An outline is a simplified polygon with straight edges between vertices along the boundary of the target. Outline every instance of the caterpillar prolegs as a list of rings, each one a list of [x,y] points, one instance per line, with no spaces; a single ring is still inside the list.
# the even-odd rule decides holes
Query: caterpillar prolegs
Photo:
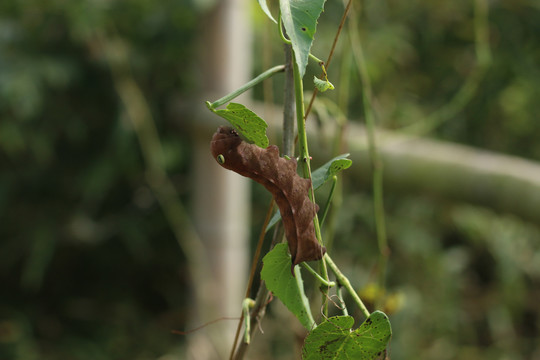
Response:
[[[319,207],[309,199],[308,192],[311,186],[311,181],[300,177],[296,172],[297,164],[296,159],[287,159],[279,157],[279,150],[277,146],[273,145],[263,148],[244,142],[233,128],[223,127],[218,128],[211,141],[211,152],[218,163],[223,167],[250,178],[263,185],[273,196],[281,214],[293,266],[304,261],[320,260],[327,250],[318,243],[315,234],[313,220]]]

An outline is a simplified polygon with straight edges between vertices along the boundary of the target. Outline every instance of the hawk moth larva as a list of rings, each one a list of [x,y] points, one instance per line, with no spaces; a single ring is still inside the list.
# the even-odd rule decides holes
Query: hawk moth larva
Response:
[[[250,178],[263,185],[273,196],[279,208],[284,226],[292,261],[293,267],[303,261],[320,260],[327,250],[318,243],[315,234],[313,220],[319,207],[309,199],[308,192],[311,186],[311,180],[300,177],[296,172],[297,164],[296,159],[287,159],[279,157],[279,148],[273,144],[265,149],[243,141],[235,130],[229,127],[222,127],[218,128],[211,141],[211,152],[218,163],[223,167]]]

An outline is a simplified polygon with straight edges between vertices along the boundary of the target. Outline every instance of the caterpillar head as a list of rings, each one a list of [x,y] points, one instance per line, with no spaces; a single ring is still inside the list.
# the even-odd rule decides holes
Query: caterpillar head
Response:
[[[221,166],[230,170],[236,171],[237,168],[242,166],[241,157],[238,150],[239,145],[242,143],[242,140],[236,131],[232,127],[219,126],[211,141],[211,152],[214,158]]]

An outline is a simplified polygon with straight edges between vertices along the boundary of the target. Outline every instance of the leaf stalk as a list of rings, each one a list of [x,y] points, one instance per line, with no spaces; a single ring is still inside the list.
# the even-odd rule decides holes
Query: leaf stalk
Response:
[[[206,104],[209,109],[213,111],[218,107],[223,105],[229,102],[243,93],[247,91],[264,80],[276,74],[285,70],[285,65],[278,65],[267,70],[248,82],[243,85],[237,89],[221,98],[211,103],[207,100]]]

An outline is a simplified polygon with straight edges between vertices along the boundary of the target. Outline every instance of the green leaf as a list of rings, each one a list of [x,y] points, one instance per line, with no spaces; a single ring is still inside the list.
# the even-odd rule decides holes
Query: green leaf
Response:
[[[332,177],[342,170],[349,168],[352,164],[352,160],[346,158],[351,154],[345,154],[339,155],[332,159],[316,170],[312,172],[312,178],[313,188],[317,189],[323,185],[327,181]]]
[[[291,41],[301,78],[304,76],[306,67],[308,62],[309,53],[314,39],[314,35],[316,31],[317,20],[323,10],[325,0],[280,0],[280,6],[282,22],[284,26],[288,36]]]
[[[294,314],[306,329],[311,329],[314,323],[313,317],[309,308],[309,302],[303,291],[303,283],[300,271],[296,271],[294,278],[291,273],[291,267],[292,263],[290,255],[287,252],[287,244],[282,243],[276,245],[263,259],[263,267],[261,271],[261,277],[266,283],[267,288]]]
[[[356,359],[361,360],[372,360],[380,358],[387,346],[392,334],[390,323],[388,318],[383,312],[375,311],[369,317],[359,328],[353,331],[350,330],[354,323],[354,319],[349,316],[340,316],[332,317],[322,323],[316,328],[306,337],[303,349],[303,359],[306,360]]]
[[[314,76],[314,84],[317,89],[321,92],[324,92],[328,90],[334,90],[334,87],[332,83],[327,80],[322,80]]]
[[[258,0],[258,2],[260,6],[263,11],[273,22],[277,24],[277,22],[273,17],[268,7],[266,0]]]
[[[237,131],[242,138],[251,143],[253,143],[260,147],[265,148],[269,145],[269,141],[266,134],[267,123],[253,112],[241,104],[231,102],[227,105],[226,109],[216,110],[209,108],[215,113],[228,121]]]

